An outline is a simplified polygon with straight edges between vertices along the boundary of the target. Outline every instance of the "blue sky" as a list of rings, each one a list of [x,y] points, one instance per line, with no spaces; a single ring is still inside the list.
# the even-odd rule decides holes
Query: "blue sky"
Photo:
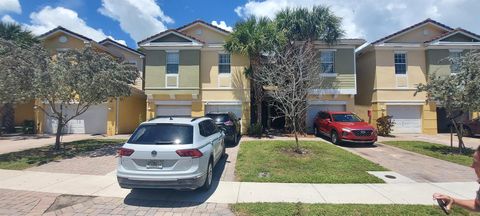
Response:
[[[363,38],[368,41],[372,41],[428,18],[434,19],[452,27],[461,27],[475,33],[480,33],[480,18],[477,14],[480,9],[480,0],[360,0],[356,1],[346,0],[183,0],[0,0],[0,20],[6,22],[17,22],[37,34],[41,34],[59,25],[98,41],[108,36],[131,47],[136,47],[136,42],[149,36],[167,29],[181,26],[197,19],[201,19],[212,24],[213,20],[223,28],[232,27],[238,21],[250,16],[266,16],[271,18],[280,10],[287,7],[311,7],[315,5],[328,5],[336,15],[343,18],[342,25],[348,38]]]

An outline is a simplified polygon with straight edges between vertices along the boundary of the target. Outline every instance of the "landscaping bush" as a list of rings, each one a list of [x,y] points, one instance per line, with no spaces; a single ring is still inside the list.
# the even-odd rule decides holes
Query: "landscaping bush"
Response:
[[[263,128],[261,124],[262,123],[257,123],[250,125],[250,126],[247,131],[248,135],[250,136],[261,137],[263,132]]]
[[[377,119],[376,121],[377,125],[378,135],[383,136],[390,136],[393,129],[394,124],[395,124],[392,120],[392,116],[386,115],[388,116],[383,116]]]

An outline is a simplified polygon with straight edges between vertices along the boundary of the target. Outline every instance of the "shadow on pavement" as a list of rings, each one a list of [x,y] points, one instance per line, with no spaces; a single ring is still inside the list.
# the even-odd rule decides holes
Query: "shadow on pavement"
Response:
[[[339,146],[351,148],[378,148],[377,143],[373,144],[373,145],[361,143],[354,143],[342,142]],[[334,144],[330,142],[330,138],[329,138],[325,136],[318,136],[318,138],[322,139],[324,141],[333,145]]]
[[[213,174],[213,180],[211,188],[207,191],[195,190],[192,191],[188,190],[183,191],[179,190],[163,189],[132,189],[130,193],[126,197],[123,202],[128,205],[147,207],[162,207],[179,208],[184,207],[195,206],[205,202],[209,199],[216,190],[219,184],[220,179],[228,159],[228,154],[226,154],[217,164],[214,169]]]

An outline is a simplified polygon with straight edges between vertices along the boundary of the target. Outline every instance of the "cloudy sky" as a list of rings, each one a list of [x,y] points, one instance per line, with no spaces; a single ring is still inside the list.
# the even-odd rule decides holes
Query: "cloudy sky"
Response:
[[[343,18],[343,28],[348,38],[363,38],[368,41],[372,41],[428,18],[434,19],[452,27],[461,27],[476,33],[480,33],[480,17],[478,13],[480,9],[480,1],[476,0],[359,0],[265,0],[257,1],[237,0],[233,1],[217,0],[73,0],[0,0],[0,20],[6,22],[18,22],[36,34],[41,34],[60,25],[98,41],[108,37],[136,48],[136,42],[169,28],[175,28],[197,19],[200,19],[231,31],[235,23],[250,16],[261,16],[274,17],[275,13],[286,7],[311,7],[315,5],[322,5],[329,6],[335,14]]]

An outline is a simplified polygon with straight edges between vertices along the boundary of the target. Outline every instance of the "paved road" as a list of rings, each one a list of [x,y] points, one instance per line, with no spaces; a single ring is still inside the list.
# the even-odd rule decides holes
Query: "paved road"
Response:
[[[450,146],[450,134],[445,133],[441,133],[441,134],[432,135],[424,134],[396,134],[395,137],[379,137],[379,141],[392,141],[407,140],[409,141],[414,140],[423,141],[441,144]],[[466,147],[473,148],[471,149],[476,149],[480,144],[480,137],[464,137],[463,139]],[[458,140],[456,136],[454,134],[453,139],[453,146],[458,146]]]

